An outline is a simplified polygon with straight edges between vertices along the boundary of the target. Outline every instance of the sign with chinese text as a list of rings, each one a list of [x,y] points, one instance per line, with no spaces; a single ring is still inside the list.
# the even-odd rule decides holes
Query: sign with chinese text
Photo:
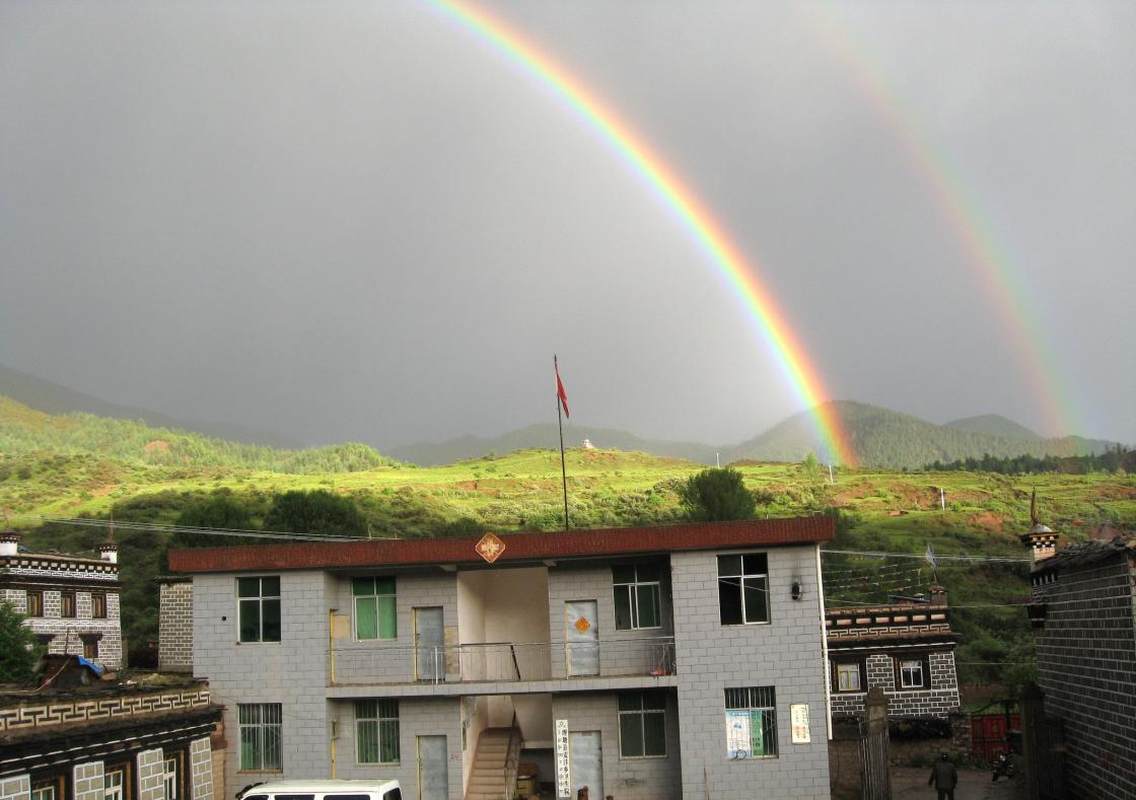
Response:
[[[809,722],[809,709],[807,704],[791,704],[790,709],[792,743],[796,744],[801,743],[810,743],[811,741]]]
[[[569,741],[568,720],[559,718],[555,723],[556,792],[558,798],[570,798],[571,792],[571,780],[569,758]]]

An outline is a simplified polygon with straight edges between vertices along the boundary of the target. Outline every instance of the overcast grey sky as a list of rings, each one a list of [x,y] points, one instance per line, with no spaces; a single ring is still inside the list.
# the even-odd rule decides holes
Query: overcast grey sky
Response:
[[[492,433],[552,417],[551,354],[558,351],[576,419],[656,436],[726,442],[752,435],[800,407],[734,295],[657,196],[549,90],[433,7],[419,2],[21,3],[3,0],[0,14],[0,362],[99,396],[183,417],[236,422],[278,430],[310,443],[352,439],[384,446],[467,433]],[[493,3],[492,8],[608,101],[699,194],[755,265],[836,397],[876,403],[936,420],[996,411],[1052,434],[1006,321],[887,114],[874,104],[824,30],[837,30],[889,85],[901,114],[964,190],[1012,276],[1026,284],[1024,313],[1042,322],[1047,378],[1072,396],[1068,423],[1081,433],[1135,441],[1136,3],[857,3],[806,7],[768,2]]]

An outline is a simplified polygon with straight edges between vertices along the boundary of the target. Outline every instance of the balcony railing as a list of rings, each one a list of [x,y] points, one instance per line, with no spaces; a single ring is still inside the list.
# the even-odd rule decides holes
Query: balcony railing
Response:
[[[535,681],[581,677],[661,676],[675,674],[674,642],[672,636],[604,641],[599,643],[480,643],[451,646],[378,646],[360,645],[333,648],[330,653],[330,682],[337,685],[378,684]]]

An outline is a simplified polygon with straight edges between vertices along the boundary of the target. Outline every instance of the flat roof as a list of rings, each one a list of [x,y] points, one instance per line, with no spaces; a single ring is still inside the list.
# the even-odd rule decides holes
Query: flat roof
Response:
[[[495,563],[626,556],[670,552],[815,544],[831,540],[836,532],[833,517],[822,516],[718,522],[687,523],[661,526],[499,534],[505,546]],[[303,542],[267,545],[182,549],[169,551],[169,571],[177,573],[199,573],[451,564],[486,565],[475,549],[481,537],[471,538],[365,540],[356,542]]]

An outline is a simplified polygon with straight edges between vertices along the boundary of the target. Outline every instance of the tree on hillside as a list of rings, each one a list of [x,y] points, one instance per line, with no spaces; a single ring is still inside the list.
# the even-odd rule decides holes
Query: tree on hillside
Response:
[[[181,512],[176,521],[177,526],[200,528],[237,530],[249,530],[254,528],[252,511],[247,505],[234,498],[230,492],[224,490],[195,501]],[[224,546],[254,544],[257,540],[244,537],[178,532],[173,535],[170,542],[170,548]]]
[[[267,530],[329,534],[366,535],[368,528],[364,517],[353,500],[325,490],[307,491],[290,491],[276,496],[262,526]]]
[[[35,666],[39,656],[39,646],[32,631],[22,624],[24,619],[9,603],[3,601],[0,605],[0,683],[11,683],[22,684],[29,683],[35,676]]]
[[[679,489],[679,496],[689,518],[704,521],[719,521],[753,518],[756,505],[754,495],[745,488],[742,474],[733,468],[709,468],[689,477]]]

